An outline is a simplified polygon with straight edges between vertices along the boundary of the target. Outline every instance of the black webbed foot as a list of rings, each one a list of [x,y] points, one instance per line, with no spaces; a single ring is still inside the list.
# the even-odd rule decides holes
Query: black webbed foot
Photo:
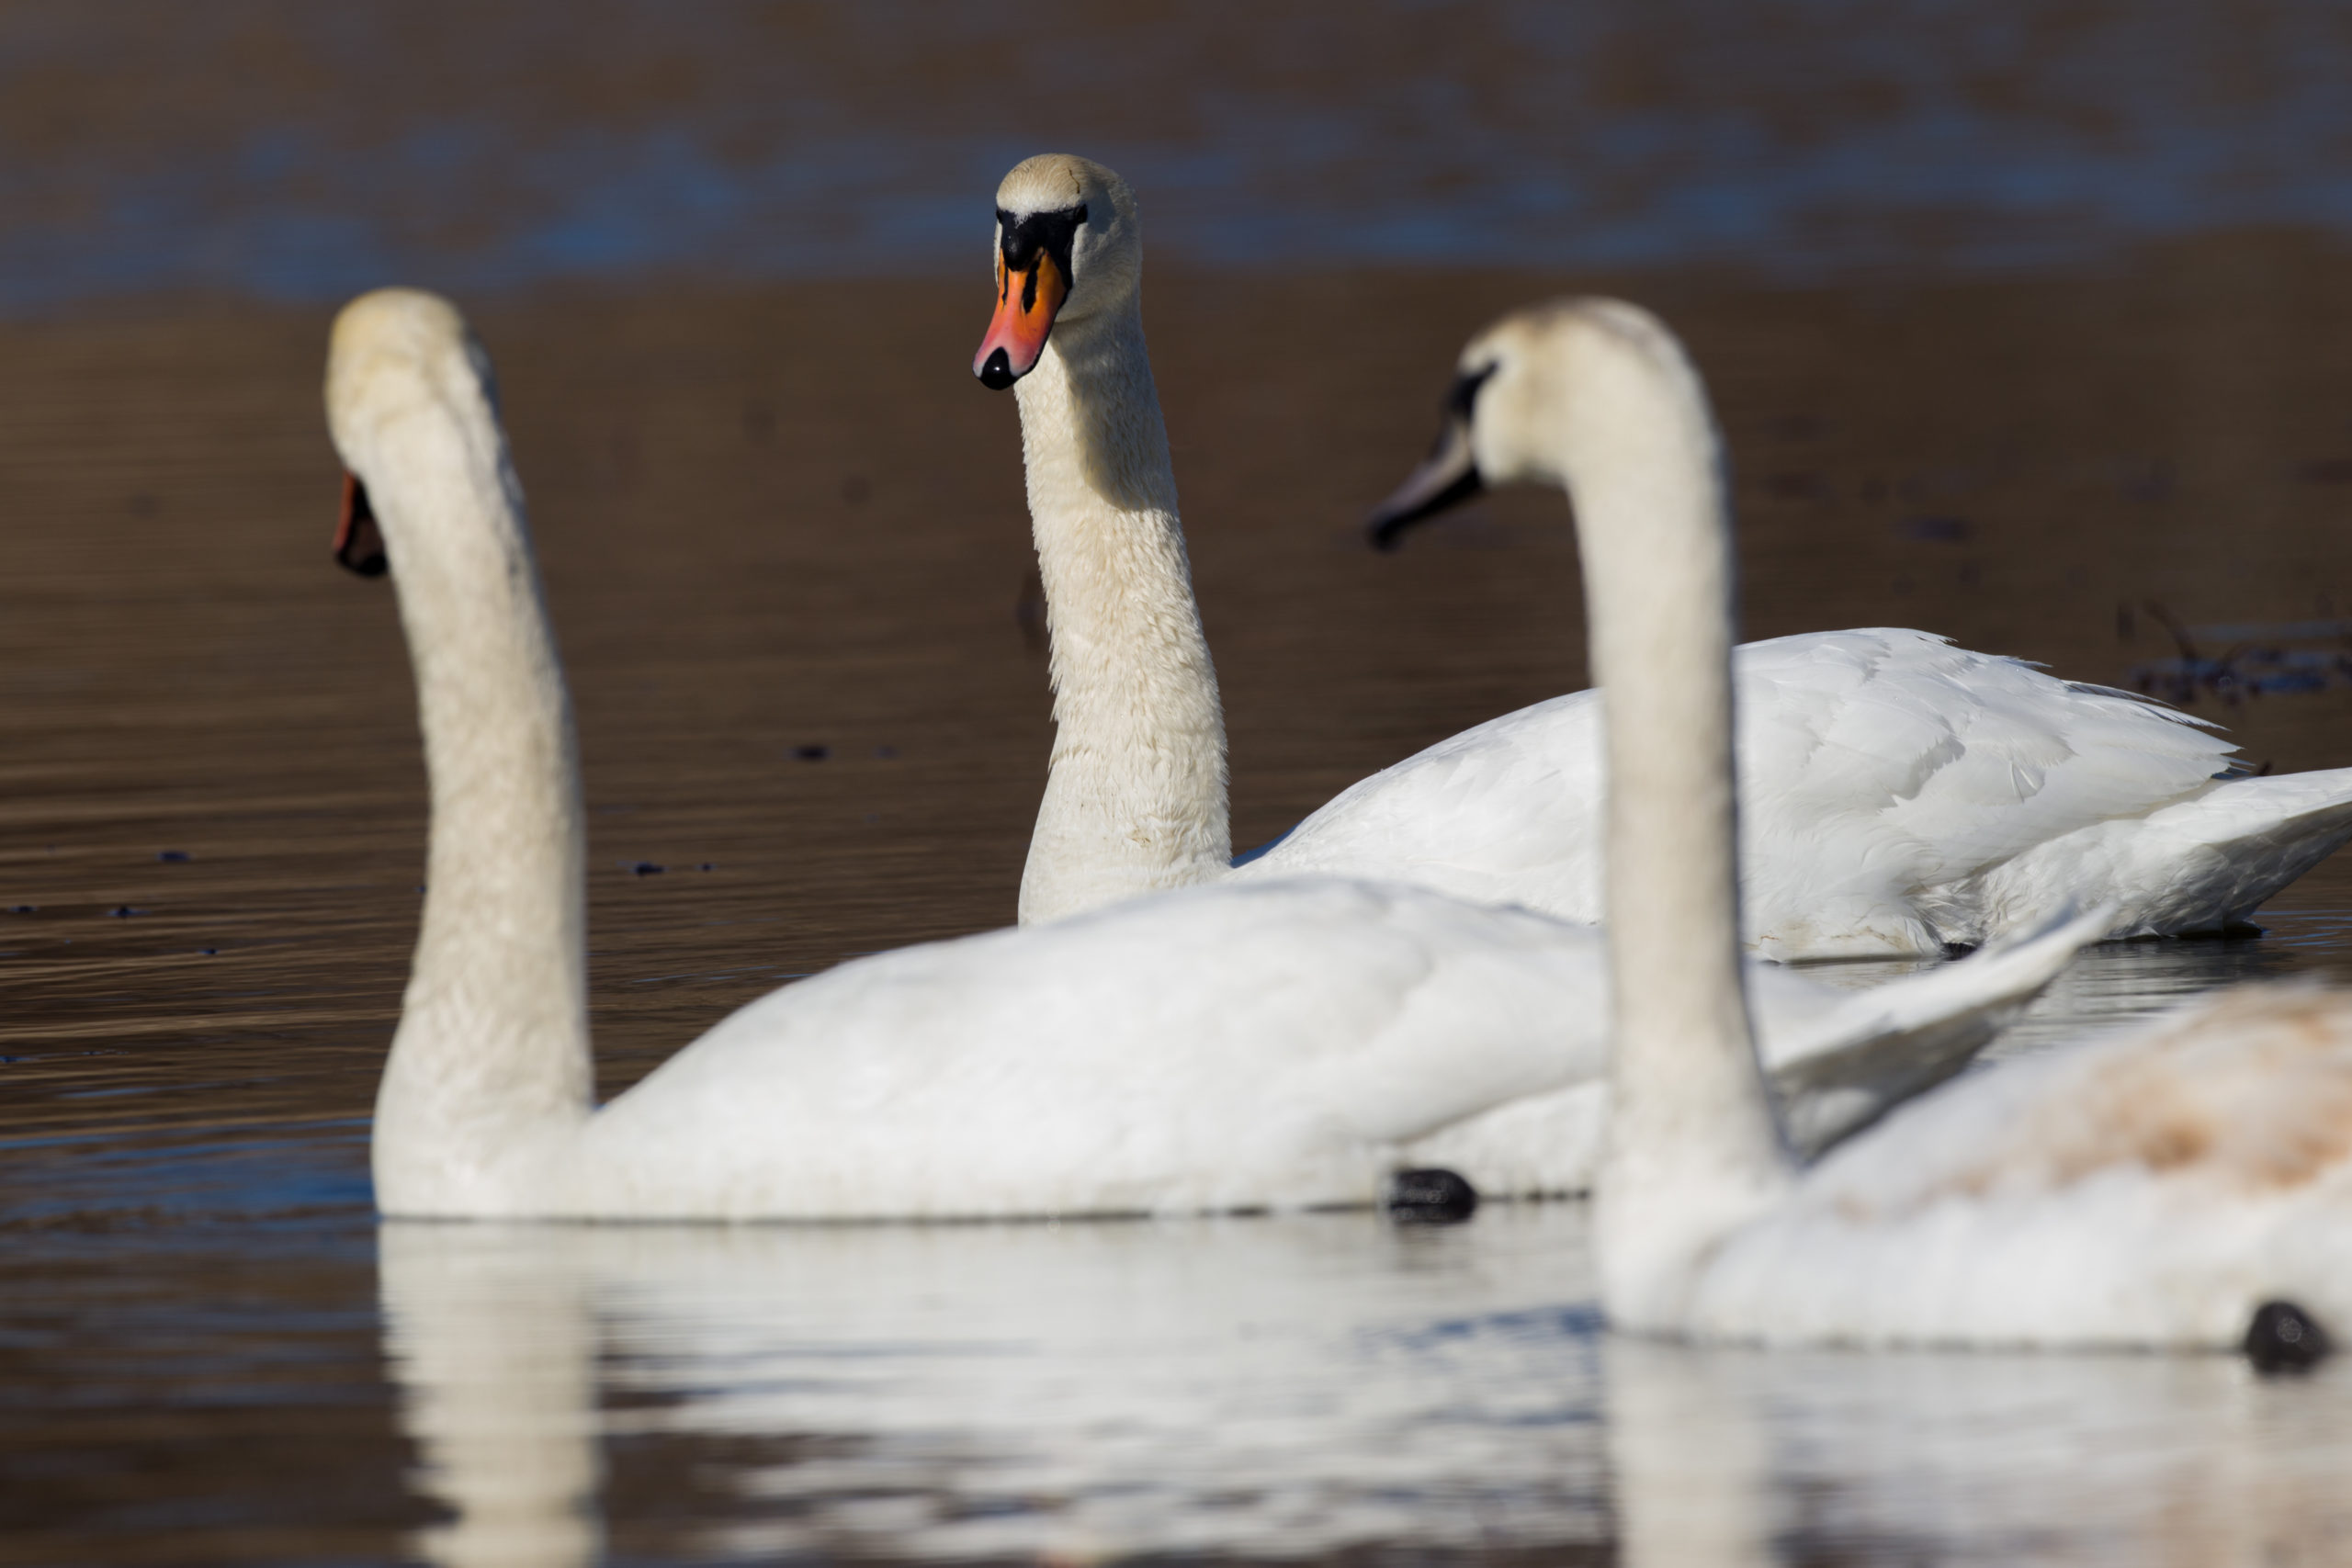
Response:
[[[1450,1224],[1468,1221],[1478,1208],[1478,1193],[1469,1181],[1453,1171],[1434,1168],[1399,1171],[1392,1178],[1385,1207],[1392,1219],[1401,1224]]]
[[[2301,1371],[2316,1365],[2333,1349],[2326,1332],[2299,1306],[2286,1301],[2271,1301],[2256,1308],[2242,1346],[2253,1366],[2261,1372]]]

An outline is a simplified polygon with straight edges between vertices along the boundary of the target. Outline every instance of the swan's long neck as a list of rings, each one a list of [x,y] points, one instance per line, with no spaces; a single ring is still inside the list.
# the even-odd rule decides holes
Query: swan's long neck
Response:
[[[1132,307],[1057,329],[1035,367],[1018,385],[1030,507],[1050,627],[1057,732],[1046,785],[1023,881],[1018,917],[1025,923],[1059,918],[1148,891],[1220,877],[1230,863],[1225,736],[1216,682],[1193,592],[1168,445],[1137,309]]]
[[[498,1212],[498,1195],[588,1116],[593,1089],[584,987],[583,838],[571,718],[515,484],[486,409],[474,420],[417,413],[385,431],[366,478],[385,532],[416,682],[432,799],[426,897],[404,1010],[380,1089],[372,1146],[379,1206],[388,1214]]]
[[[1597,384],[1575,389],[1576,420],[1562,423],[1560,461],[1577,509],[1595,680],[1602,691],[1609,757],[1607,913],[1617,1021],[1611,1136],[1598,1191],[1597,1236],[1605,1306],[1622,1327],[1660,1327],[1675,1322],[1691,1269],[1720,1237],[1781,1190],[1788,1168],[1755,1057],[1741,971],[1730,660],[1736,615],[1735,570],[1717,441],[1699,379],[1678,353],[1617,350],[1589,367]]]

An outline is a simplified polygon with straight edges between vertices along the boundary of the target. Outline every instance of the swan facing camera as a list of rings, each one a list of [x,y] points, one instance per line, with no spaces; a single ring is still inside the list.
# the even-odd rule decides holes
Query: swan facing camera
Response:
[[[1465,1179],[1453,1171],[1434,1167],[1397,1172],[1391,1179],[1385,1208],[1392,1220],[1404,1224],[1451,1224],[1465,1222],[1473,1217],[1480,1201],[1476,1188]]]
[[[2256,1308],[2242,1347],[2256,1371],[2266,1373],[2303,1371],[2316,1365],[2330,1354],[2333,1347],[2324,1330],[2300,1307],[2287,1301],[2271,1301]]]

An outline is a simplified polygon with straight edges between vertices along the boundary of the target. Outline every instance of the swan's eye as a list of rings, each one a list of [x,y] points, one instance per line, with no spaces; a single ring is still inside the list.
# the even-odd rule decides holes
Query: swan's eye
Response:
[[[1034,271],[1040,254],[1050,260],[1064,280],[1071,276],[1071,254],[1077,229],[1087,220],[1088,210],[1084,203],[1069,209],[1018,216],[1000,209],[997,215],[1001,233],[1001,250],[1003,265],[1010,271],[1021,275]]]
[[[1457,376],[1444,400],[1444,411],[1450,418],[1467,423],[1473,420],[1476,397],[1479,391],[1500,367],[1498,360],[1476,370],[1464,372]]]

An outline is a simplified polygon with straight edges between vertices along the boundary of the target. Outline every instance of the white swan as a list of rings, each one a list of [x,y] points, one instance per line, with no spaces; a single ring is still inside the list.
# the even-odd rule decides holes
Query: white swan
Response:
[[[1231,868],[1225,741],[1216,679],[1193,596],[1167,446],[1140,322],[1140,236],[1132,194],[1109,169],[1052,154],[1019,164],[999,189],[999,306],[974,367],[989,386],[1018,385],[1029,498],[1053,644],[1056,747],[1019,898],[1023,922],[1059,918],[1151,888],[1314,871],[1409,882],[1588,921],[1600,919],[1600,738],[1593,693],[1562,696],[1470,729],[1345,790],[1250,864]],[[2064,907],[2114,906],[2111,937],[2167,934],[2227,927],[2352,836],[2352,769],[2263,779],[2232,777],[2231,747],[2200,720],[1907,630],[1870,629],[1779,638],[1739,649],[1739,762],[1747,834],[1742,886],[1750,944],[1775,959],[1930,954],[2026,928]],[[1462,405],[1443,445],[1385,513],[1390,532],[1475,486]],[[1636,446],[1656,444],[1616,412],[1587,409]],[[1690,380],[1679,415],[1706,419],[1702,390]]]
[[[594,1108],[584,987],[582,811],[567,699],[483,355],[452,306],[430,295],[395,289],[361,298],[336,321],[326,386],[331,431],[351,475],[337,556],[361,570],[390,565],[414,667],[433,799],[427,896],[405,1007],[379,1092],[372,1151],[379,1204],[388,1215],[727,1218],[1149,1212],[1374,1201],[1429,1135],[1494,1191],[1581,1185],[1591,1158],[1606,1048],[1603,960],[1589,929],[1411,889],[1324,879],[1186,891],[1074,921],[918,947],[851,963],[747,1006],[602,1110]],[[2088,934],[2078,928],[1860,996],[1834,997],[1785,974],[1760,984],[1786,1026],[1778,1050],[1798,1121],[1825,1141],[1962,1061]]]
[[[2222,1347],[2245,1340],[2259,1353],[2290,1355],[2324,1341],[2315,1323],[2352,1325],[2352,998],[2298,987],[2239,989],[2178,1012],[2148,1035],[2020,1061],[1947,1085],[1804,1170],[1785,1152],[1756,1063],[1741,976],[1731,742],[1733,554],[1719,487],[1716,445],[1692,371],[1670,334],[1641,310],[1594,300],[1520,311],[1473,342],[1460,362],[1476,402],[1467,434],[1478,471],[1493,479],[1565,483],[1573,494],[1611,772],[1607,808],[1608,911],[1617,1038],[1608,1146],[1596,1191],[1596,1249],[1605,1310],[1616,1326],[1656,1333],[1783,1341]]]

